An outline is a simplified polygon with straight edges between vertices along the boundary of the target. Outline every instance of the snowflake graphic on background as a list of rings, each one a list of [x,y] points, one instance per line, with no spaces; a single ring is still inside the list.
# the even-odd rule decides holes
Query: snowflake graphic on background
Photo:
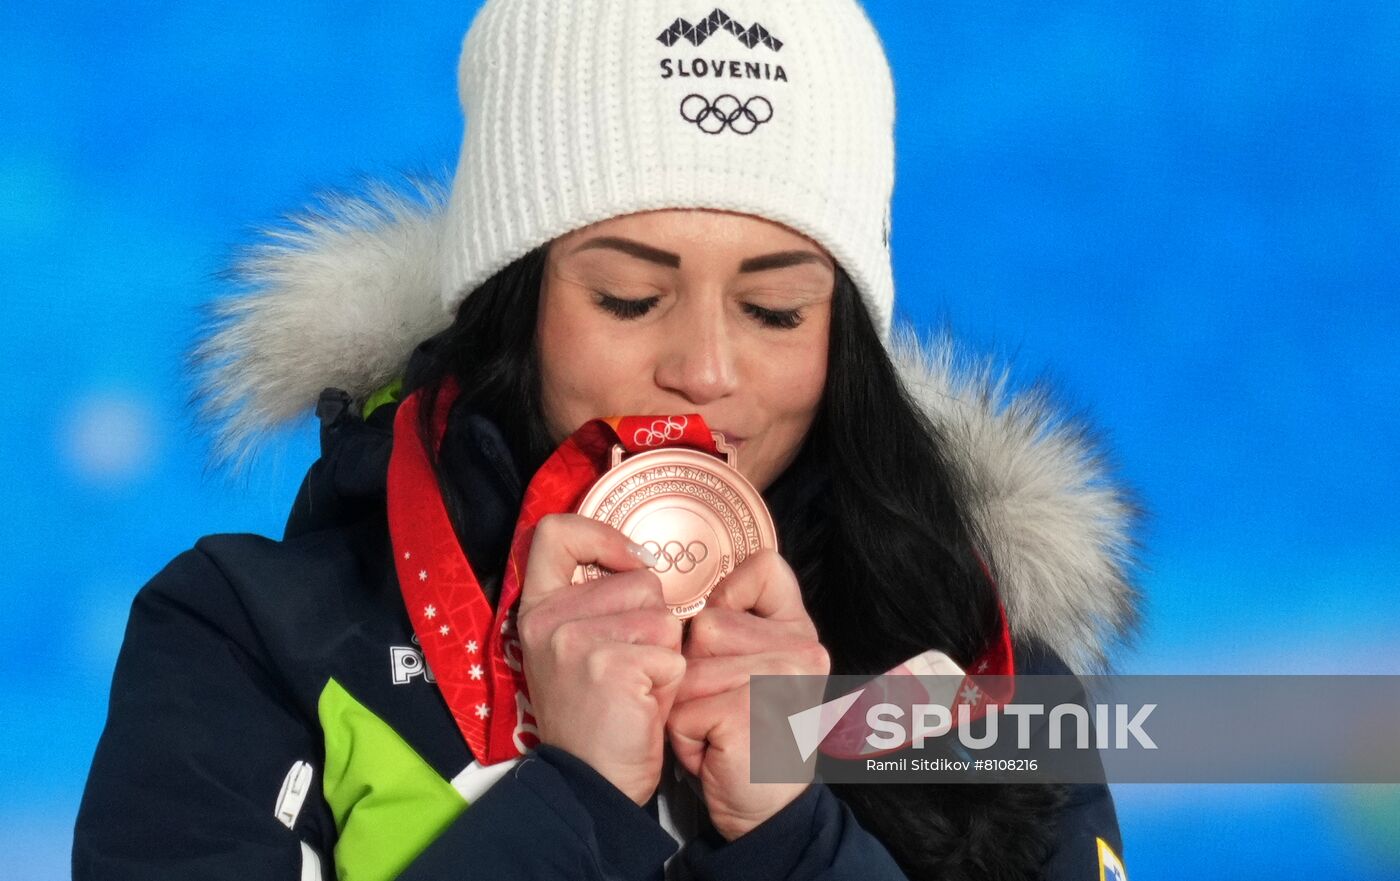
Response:
[[[437,611],[434,605],[430,604],[424,608],[423,613],[427,619],[432,619],[436,617]]]
[[[477,717],[482,719],[487,718],[490,714],[490,709],[488,705],[484,703],[476,705],[475,712]]]
[[[468,671],[472,680],[480,680],[483,675],[483,668],[478,664],[473,664]]]

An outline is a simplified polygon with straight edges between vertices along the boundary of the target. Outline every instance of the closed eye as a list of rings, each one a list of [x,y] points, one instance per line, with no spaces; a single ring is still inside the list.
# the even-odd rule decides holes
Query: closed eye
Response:
[[[803,318],[800,310],[771,310],[752,304],[745,304],[745,309],[767,327],[782,329],[791,329],[796,327],[802,322]]]
[[[631,299],[616,297],[605,292],[596,291],[599,306],[622,320],[633,320],[643,317],[658,303],[660,297],[654,296],[638,299]],[[791,329],[797,327],[803,320],[801,310],[772,310],[752,304],[744,304],[745,311],[766,327],[778,329]]]
[[[652,309],[660,299],[656,296],[639,299],[627,299],[615,297],[605,292],[597,291],[598,304],[603,308],[623,320],[632,320],[642,317]]]

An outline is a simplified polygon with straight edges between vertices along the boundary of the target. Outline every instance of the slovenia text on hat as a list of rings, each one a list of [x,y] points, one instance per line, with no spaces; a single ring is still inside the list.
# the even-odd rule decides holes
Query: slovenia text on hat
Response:
[[[488,0],[465,37],[457,77],[466,126],[443,235],[443,303],[450,312],[480,283],[531,249],[572,230],[615,216],[665,208],[709,208],[751,214],[784,224],[823,245],[852,276],[882,336],[889,337],[893,292],[888,244],[893,167],[894,96],[890,72],[878,36],[856,0],[724,0],[720,8],[700,0]]]

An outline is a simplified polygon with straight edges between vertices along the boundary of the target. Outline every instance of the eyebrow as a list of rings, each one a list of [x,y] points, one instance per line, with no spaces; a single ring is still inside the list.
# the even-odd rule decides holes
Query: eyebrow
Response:
[[[615,250],[636,258],[670,268],[681,268],[681,257],[674,253],[666,251],[626,238],[610,236],[590,238],[574,249],[572,253],[593,249],[604,249]],[[739,273],[752,273],[812,263],[822,264],[834,269],[829,259],[817,252],[806,250],[792,250],[763,255],[743,260],[738,268]]]
[[[825,265],[829,268],[835,269],[826,257],[815,252],[806,250],[793,250],[754,257],[742,261],[739,268],[739,273],[749,273],[784,268],[812,263]]]

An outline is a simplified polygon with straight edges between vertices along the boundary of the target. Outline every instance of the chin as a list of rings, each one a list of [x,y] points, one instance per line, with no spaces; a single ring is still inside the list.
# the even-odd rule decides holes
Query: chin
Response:
[[[772,477],[765,468],[760,472],[751,472],[746,469],[741,468],[740,471],[745,477],[760,493],[764,492],[772,481]]]

